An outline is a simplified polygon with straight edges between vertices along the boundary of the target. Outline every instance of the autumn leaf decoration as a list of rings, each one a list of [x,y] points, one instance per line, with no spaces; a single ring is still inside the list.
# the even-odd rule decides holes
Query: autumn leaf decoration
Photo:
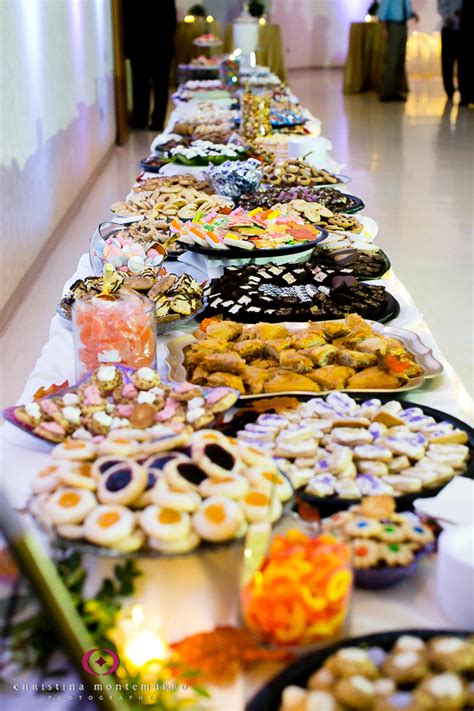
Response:
[[[33,396],[34,400],[40,400],[68,387],[70,382],[66,379],[62,384],[56,385],[58,384],[52,384],[46,389],[43,385],[37,390]]]

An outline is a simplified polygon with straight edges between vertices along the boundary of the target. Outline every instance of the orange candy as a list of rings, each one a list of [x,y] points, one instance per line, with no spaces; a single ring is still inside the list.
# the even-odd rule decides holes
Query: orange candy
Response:
[[[341,629],[347,614],[352,584],[352,574],[350,562],[350,550],[347,545],[328,535],[311,538],[301,531],[291,530],[283,536],[276,536],[272,542],[268,556],[262,567],[242,591],[242,602],[244,618],[248,627],[266,641],[281,645],[295,645],[310,644],[336,635]]]
[[[153,309],[153,304],[149,301],[133,294],[129,294],[119,297],[108,298],[96,297],[77,301],[73,309],[74,331],[77,366],[77,374],[80,378],[89,371],[104,363],[113,362],[138,368],[146,366],[151,367],[155,364],[156,348],[156,326]]]

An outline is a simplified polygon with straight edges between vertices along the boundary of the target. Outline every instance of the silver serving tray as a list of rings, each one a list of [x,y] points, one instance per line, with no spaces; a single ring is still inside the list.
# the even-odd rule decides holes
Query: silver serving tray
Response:
[[[421,388],[426,380],[434,377],[443,372],[443,366],[434,356],[432,350],[425,345],[416,333],[406,329],[385,325],[374,321],[366,320],[374,330],[385,337],[394,338],[401,341],[406,349],[413,355],[415,361],[424,371],[423,375],[409,380],[403,387],[391,389],[360,389],[356,390],[345,388],[341,391],[352,393],[389,393],[405,392]],[[186,382],[186,373],[184,365],[184,348],[199,340],[192,334],[187,334],[169,340],[166,345],[167,350],[166,363],[168,371],[168,379],[177,382]],[[239,399],[254,399],[288,395],[305,395],[318,396],[327,394],[332,391],[283,391],[276,393],[268,393],[241,395]],[[306,327],[307,323],[283,322],[290,331],[297,331]],[[332,324],[338,320],[332,320]]]

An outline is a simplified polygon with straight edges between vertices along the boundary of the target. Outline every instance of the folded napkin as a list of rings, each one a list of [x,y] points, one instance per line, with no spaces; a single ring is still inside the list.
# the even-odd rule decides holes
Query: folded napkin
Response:
[[[414,504],[415,510],[420,514],[434,519],[444,528],[454,525],[474,525],[474,481],[465,477],[460,476],[456,476],[434,497],[415,499]]]

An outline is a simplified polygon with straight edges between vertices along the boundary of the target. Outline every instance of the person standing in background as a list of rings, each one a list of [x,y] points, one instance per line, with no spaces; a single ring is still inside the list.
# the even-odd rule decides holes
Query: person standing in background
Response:
[[[161,131],[164,126],[168,99],[169,77],[172,58],[174,54],[174,35],[177,22],[175,0],[123,0],[123,18],[125,42],[125,55],[130,59],[131,65],[133,89],[133,107],[131,126],[137,129],[150,128],[155,131]],[[153,92],[153,109],[150,127],[149,125],[150,101],[151,88]]]
[[[462,0],[462,4],[460,16],[460,26],[459,35],[460,41],[458,63],[458,74],[459,90],[461,95],[460,100],[460,106],[467,106],[472,108],[474,104],[474,48],[473,44],[474,20],[474,0]]]
[[[451,100],[456,88],[454,84],[454,66],[458,61],[460,36],[459,31],[462,0],[438,0],[438,11],[442,18],[443,23],[441,32],[442,48],[441,58],[442,64],[442,75],[444,88],[449,100]]]
[[[419,17],[412,9],[411,0],[381,0],[378,12],[378,19],[384,23],[384,31],[387,41],[387,53],[382,82],[380,101],[384,102],[399,101],[407,101],[402,92],[405,69],[407,30],[408,19],[413,19],[418,23]]]

